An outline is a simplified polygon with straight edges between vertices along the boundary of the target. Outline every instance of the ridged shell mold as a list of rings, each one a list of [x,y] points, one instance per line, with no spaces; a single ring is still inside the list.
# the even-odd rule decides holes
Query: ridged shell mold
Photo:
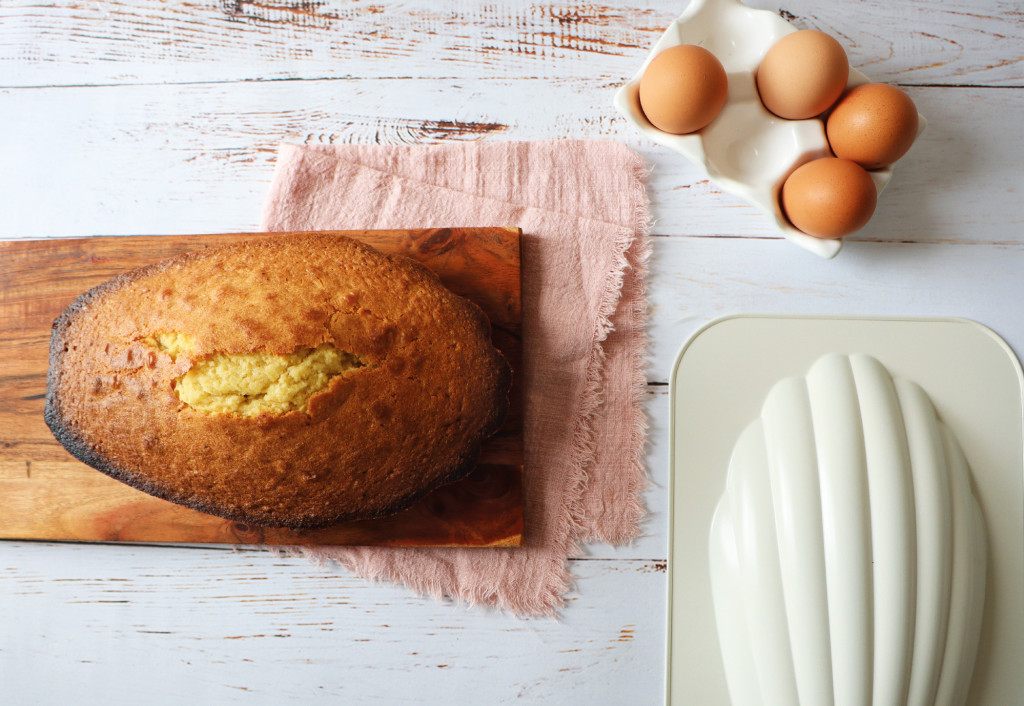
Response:
[[[980,635],[985,593],[986,545],[984,524],[963,452],[922,388],[908,380],[893,377],[877,359],[863,354],[828,354],[815,362],[805,377],[783,378],[769,391],[759,417],[746,428],[733,448],[724,492],[717,505],[710,532],[709,561],[716,622],[730,696],[734,706],[869,706],[965,704]]]

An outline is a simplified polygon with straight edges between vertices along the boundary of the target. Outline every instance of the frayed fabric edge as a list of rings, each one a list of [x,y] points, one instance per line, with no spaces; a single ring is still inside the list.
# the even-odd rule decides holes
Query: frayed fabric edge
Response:
[[[634,204],[633,221],[629,230],[628,245],[616,261],[616,289],[621,297],[627,268],[633,271],[629,318],[635,335],[629,343],[629,355],[633,362],[630,383],[629,416],[627,422],[630,428],[629,442],[631,450],[630,473],[624,521],[611,531],[605,531],[592,527],[578,537],[577,541],[583,543],[599,541],[614,545],[625,545],[641,535],[641,523],[647,512],[641,496],[648,486],[649,478],[645,462],[648,421],[643,402],[647,381],[645,356],[648,342],[646,328],[648,305],[646,298],[646,279],[651,252],[649,206],[645,185],[651,171],[639,155],[631,152],[634,160],[632,198]],[[614,307],[608,315],[606,335],[610,330]]]
[[[524,596],[517,600],[496,590],[482,586],[447,586],[442,581],[404,575],[392,567],[379,567],[367,566],[356,558],[334,555],[317,547],[289,546],[277,548],[280,553],[287,556],[300,557],[324,568],[334,565],[343,567],[355,578],[376,583],[386,583],[405,588],[420,597],[438,601],[450,601],[467,609],[482,608],[504,612],[521,619],[538,618],[558,618],[564,602],[564,596],[573,589],[574,580],[564,566],[565,562],[556,555],[542,558],[553,566],[550,575],[559,577],[547,583],[543,590],[528,597]]]

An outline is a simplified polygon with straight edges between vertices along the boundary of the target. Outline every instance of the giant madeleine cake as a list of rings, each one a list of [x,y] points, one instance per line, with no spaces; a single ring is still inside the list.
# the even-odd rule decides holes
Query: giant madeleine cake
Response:
[[[86,464],[147,493],[221,517],[270,526],[318,528],[346,520],[376,517],[403,509],[433,488],[464,476],[473,468],[481,441],[497,429],[506,411],[511,371],[491,342],[489,322],[479,308],[445,288],[431,272],[407,258],[389,256],[342,235],[310,233],[260,239],[194,252],[123,274],[82,294],[53,323],[45,415],[50,429],[67,450]]]

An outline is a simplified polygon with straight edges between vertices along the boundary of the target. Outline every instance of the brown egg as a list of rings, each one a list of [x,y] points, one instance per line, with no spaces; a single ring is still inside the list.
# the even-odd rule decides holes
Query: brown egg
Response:
[[[727,75],[721,63],[711,52],[695,45],[678,45],[659,52],[648,65],[641,78],[639,92],[641,107],[648,120],[657,128],[665,132],[679,134],[694,132],[706,126],[718,115],[726,100],[728,85]]]
[[[876,206],[877,192],[871,177],[863,167],[849,160],[832,157],[827,157],[811,161],[797,168],[784,183],[781,192],[781,205],[786,216],[797,229],[815,237],[829,239],[841,238],[862,228],[870,219]]]
[[[828,109],[842,94],[849,76],[849,63],[844,49],[833,37],[816,30],[800,30],[784,36],[771,46],[759,65],[756,74],[757,88],[762,102],[767,109],[779,117],[795,120],[813,118]]]
[[[856,87],[847,92],[835,106],[826,123],[827,137],[833,152],[836,156],[854,161],[868,169],[877,169],[891,165],[908,151],[916,138],[918,126],[918,114],[915,104],[902,90],[886,84],[874,83]]]

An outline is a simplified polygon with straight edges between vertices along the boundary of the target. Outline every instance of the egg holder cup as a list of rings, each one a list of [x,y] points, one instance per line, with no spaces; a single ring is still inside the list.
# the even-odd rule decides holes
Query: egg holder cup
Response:
[[[822,119],[786,120],[773,115],[761,104],[754,77],[760,61],[775,42],[798,29],[771,11],[753,9],[736,0],[693,0],[681,16],[667,27],[634,77],[617,91],[613,100],[617,110],[639,133],[687,158],[704,172],[708,179],[724,191],[745,200],[766,214],[785,238],[824,258],[833,258],[842,248],[842,240],[819,239],[797,230],[787,221],[778,199],[783,182],[796,168],[811,160],[832,155]],[[665,49],[680,44],[695,44],[708,50],[720,60],[728,76],[728,95],[722,111],[708,126],[694,133],[677,135],[658,130],[646,118],[639,103],[639,81],[652,58]],[[868,172],[880,196],[892,176],[892,166]],[[870,82],[868,77],[851,67],[846,89]],[[919,114],[918,138],[926,127],[926,120]]]
[[[1016,703],[1024,689],[1024,671],[1018,668],[1024,648],[1024,372],[1009,346],[990,330],[965,319],[738,315],[716,320],[698,331],[681,349],[671,374],[668,665],[668,703],[706,706],[833,703],[806,695],[814,688],[830,688],[819,678],[826,669],[805,670],[799,701],[772,677],[790,670],[799,659],[830,662],[837,685],[860,682],[868,698],[841,703],[905,703],[877,695],[886,688],[901,689],[901,671],[891,667],[908,643],[907,627],[916,616],[896,613],[864,630],[864,611],[851,609],[850,598],[876,591],[867,611],[869,623],[893,609],[892,594],[907,582],[891,552],[910,536],[912,572],[921,572],[921,557],[941,556],[941,547],[960,537],[949,590],[942,582],[920,581],[916,613],[933,616],[938,601],[949,600],[949,634],[955,618],[981,626],[972,637],[951,641],[960,661],[959,698],[947,703],[993,706]],[[828,452],[833,462],[857,456],[819,447],[816,455],[799,442],[801,427],[812,421],[813,435],[846,449],[857,447],[860,432],[846,434],[827,408],[845,395],[823,372],[846,358],[891,375],[903,409],[867,402],[872,386],[856,386],[866,454],[881,447],[867,440],[867,428],[904,434],[911,458],[920,455],[921,410],[935,409],[932,424],[943,428],[930,438],[953,439],[966,464],[948,462],[950,478],[958,466],[960,514],[937,522],[918,484],[918,462],[913,463],[916,530],[898,527],[899,512],[880,512],[875,501],[891,502],[889,490],[860,503],[826,498],[825,483]],[[828,585],[828,617],[818,621],[806,587],[822,583],[821,548],[866,546],[851,540],[850,525],[864,531],[864,515],[871,532],[867,561],[837,564],[873,567]],[[762,584],[786,595],[786,602],[750,589],[721,567],[739,561],[725,527],[744,534],[757,564],[761,553],[777,557],[774,577]],[[782,466],[813,468],[819,480],[803,488],[798,483],[781,492],[788,470],[767,472],[757,466],[767,439],[767,458],[782,459]],[[811,417],[804,417],[785,399],[786,387],[819,402]],[[780,508],[779,492],[802,499],[794,514],[759,515],[756,506]],[[928,633],[935,620],[919,622],[916,648],[926,653],[942,636]],[[822,526],[794,532],[793,518],[806,517],[808,506],[820,513]],[[757,482],[746,486],[747,505],[735,501],[737,467]],[[739,591],[754,599],[737,611],[724,610]],[[786,531],[799,551],[786,558]],[[969,592],[983,583],[984,601]],[[883,566],[897,567],[896,575],[883,576]],[[970,646],[977,639],[976,659]]]

